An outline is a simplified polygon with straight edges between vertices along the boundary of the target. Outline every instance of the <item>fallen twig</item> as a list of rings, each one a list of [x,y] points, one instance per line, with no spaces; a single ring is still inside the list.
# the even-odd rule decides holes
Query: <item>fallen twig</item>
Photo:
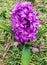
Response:
[[[4,59],[7,53],[10,48],[10,47],[15,46],[19,45],[18,44],[17,42],[11,42],[7,43],[7,44],[2,55],[2,59]]]
[[[7,44],[4,50],[2,57],[2,59],[4,59],[7,53],[10,48],[10,46],[13,46],[13,44],[14,43],[11,42],[7,43]]]

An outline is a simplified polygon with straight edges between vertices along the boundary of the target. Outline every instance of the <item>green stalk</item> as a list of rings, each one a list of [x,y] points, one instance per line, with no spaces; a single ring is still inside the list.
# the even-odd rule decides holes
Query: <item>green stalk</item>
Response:
[[[31,52],[30,51],[30,47],[26,45],[24,45],[22,51],[22,55],[21,62],[22,60],[22,65],[29,65],[30,61]]]

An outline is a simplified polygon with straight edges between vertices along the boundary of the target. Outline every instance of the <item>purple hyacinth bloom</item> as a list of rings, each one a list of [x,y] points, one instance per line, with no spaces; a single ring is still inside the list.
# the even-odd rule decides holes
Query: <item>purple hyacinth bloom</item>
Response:
[[[32,6],[31,2],[17,2],[19,3],[15,4],[14,9],[12,11],[12,18],[11,16],[12,22],[12,27],[14,34],[15,39],[20,43],[24,43],[25,44],[30,41],[31,42],[32,42],[36,41],[36,37],[38,32],[39,24],[39,22],[38,13],[35,13],[34,11],[33,4]]]

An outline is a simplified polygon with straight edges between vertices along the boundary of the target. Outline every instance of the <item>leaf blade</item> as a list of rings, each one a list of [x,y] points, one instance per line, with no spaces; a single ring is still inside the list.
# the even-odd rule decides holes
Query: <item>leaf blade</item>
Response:
[[[47,28],[46,28],[42,30],[39,30],[37,37],[38,38],[39,38],[44,34],[47,32]]]
[[[3,23],[0,23],[0,28],[7,31],[8,32],[10,32],[13,36],[13,32],[12,29]]]

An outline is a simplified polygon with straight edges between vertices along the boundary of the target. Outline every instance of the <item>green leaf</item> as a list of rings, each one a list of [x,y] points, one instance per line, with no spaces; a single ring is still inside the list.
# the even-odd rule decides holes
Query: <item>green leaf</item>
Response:
[[[41,30],[39,30],[37,37],[38,38],[40,38],[43,34],[47,32],[47,26],[45,29]]]
[[[29,0],[33,3],[36,1],[34,0]]]
[[[0,23],[0,28],[7,31],[8,32],[10,32],[13,36],[13,32],[12,29],[3,23]]]
[[[24,1],[29,1],[33,3],[36,1],[34,0],[26,0]]]
[[[22,51],[22,55],[21,62],[22,60],[22,65],[29,65],[31,53],[30,51],[30,47],[26,45],[24,45]]]
[[[42,35],[43,37],[43,33],[44,35],[47,31],[47,27],[44,28],[46,29],[40,30],[39,31],[37,37],[38,40]],[[29,45],[33,44],[33,42],[28,42],[28,46]]]

